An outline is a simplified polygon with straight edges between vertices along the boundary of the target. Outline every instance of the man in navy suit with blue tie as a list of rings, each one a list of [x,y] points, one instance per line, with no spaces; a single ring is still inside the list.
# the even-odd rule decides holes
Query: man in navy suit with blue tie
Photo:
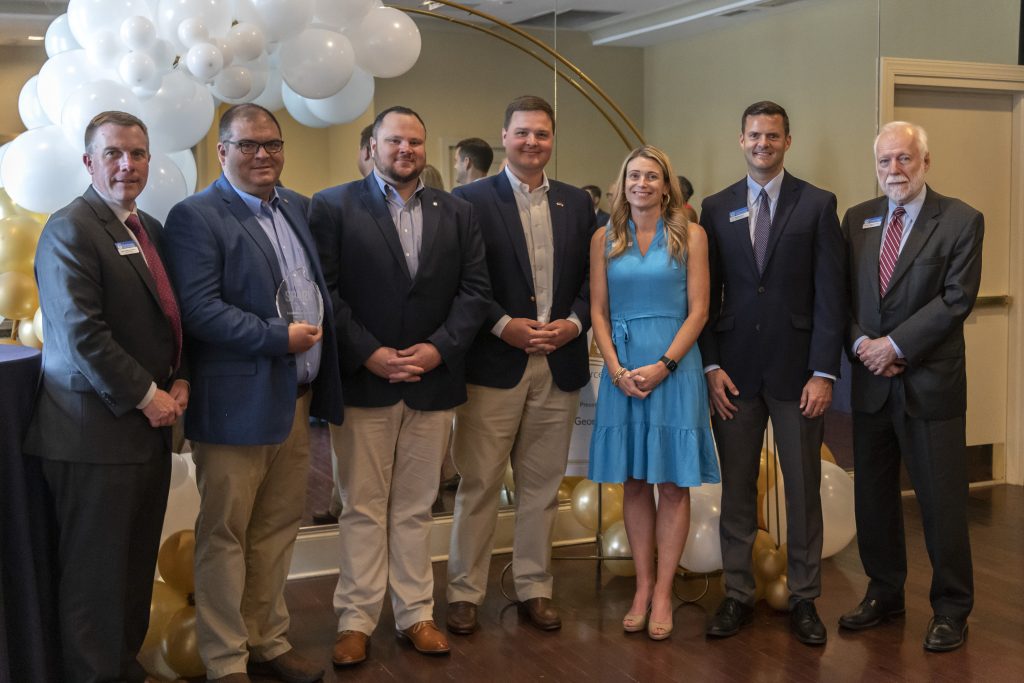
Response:
[[[285,159],[280,127],[271,112],[250,103],[229,108],[221,117],[217,150],[224,174],[205,190],[177,204],[167,217],[166,234],[169,267],[181,302],[182,318],[194,366],[193,401],[186,415],[186,436],[192,440],[201,505],[196,525],[195,573],[198,646],[210,680],[245,683],[251,670],[291,683],[318,681],[324,672],[294,653],[287,639],[289,620],[283,590],[304,505],[309,456],[309,415],[340,423],[342,418],[341,391],[331,309],[325,305],[323,327],[307,322],[290,322],[278,311],[277,292],[283,280],[301,275],[328,301],[328,294],[307,220],[307,199],[277,185]]]
[[[780,105],[763,100],[748,107],[742,115],[740,145],[747,161],[748,177],[703,201],[700,221],[708,233],[711,286],[710,316],[699,342],[706,373],[723,486],[720,534],[727,595],[707,629],[709,637],[728,637],[751,621],[756,596],[750,556],[757,530],[756,491],[760,454],[767,422],[770,417],[785,483],[788,524],[788,580],[791,630],[802,643],[823,646],[828,636],[812,602],[820,593],[820,566],[823,531],[820,497],[820,449],[823,437],[823,414],[831,402],[833,381],[838,374],[845,319],[844,246],[837,217],[835,196],[786,173],[783,160],[791,143],[788,115]]]

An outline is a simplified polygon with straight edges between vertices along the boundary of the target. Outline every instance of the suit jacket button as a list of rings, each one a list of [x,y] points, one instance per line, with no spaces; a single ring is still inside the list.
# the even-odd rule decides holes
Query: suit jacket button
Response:
[[[529,302],[535,303],[536,301],[536,297],[534,296],[530,296],[529,300],[531,301]]]
[[[755,331],[759,332],[760,330],[760,324],[756,324],[755,327]]]
[[[759,286],[757,291],[759,292],[757,293],[764,293],[765,291],[765,287],[763,286]]]

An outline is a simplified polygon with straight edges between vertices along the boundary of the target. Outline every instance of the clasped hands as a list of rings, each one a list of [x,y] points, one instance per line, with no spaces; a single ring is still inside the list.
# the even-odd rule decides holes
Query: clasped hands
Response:
[[[653,364],[642,366],[631,370],[620,368],[626,372],[617,372],[612,374],[613,378],[618,377],[612,383],[627,396],[643,400],[668,376],[669,371],[663,362],[659,361]]]
[[[168,392],[157,388],[152,400],[141,410],[153,428],[172,426],[183,413],[187,407],[189,396],[189,383],[179,379],[174,382]]]
[[[906,361],[898,357],[892,344],[886,336],[875,339],[864,339],[858,346],[856,353],[862,364],[870,371],[877,376],[892,377],[902,373],[906,367]]]
[[[404,349],[398,349],[382,346],[375,350],[364,364],[372,373],[393,383],[406,382],[419,382],[423,375],[440,365],[442,358],[436,347],[432,343],[425,342],[412,345]]]
[[[545,323],[526,318],[511,318],[502,331],[500,338],[508,344],[523,350],[528,354],[535,354],[548,355],[576,337],[578,333],[578,327],[569,320],[561,319]]]

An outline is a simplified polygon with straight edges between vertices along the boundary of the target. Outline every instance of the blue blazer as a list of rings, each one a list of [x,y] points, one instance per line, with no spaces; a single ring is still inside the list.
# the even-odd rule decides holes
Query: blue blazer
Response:
[[[164,239],[169,271],[178,295],[192,368],[192,388],[185,426],[186,437],[197,441],[239,445],[272,444],[284,441],[293,424],[297,385],[295,357],[288,352],[288,325],[276,311],[276,291],[283,278],[275,252],[259,223],[223,175],[209,187],[175,205],[167,218]],[[340,425],[343,410],[332,314],[327,289],[306,217],[308,199],[292,191],[278,187],[282,211],[304,248],[325,302],[321,364],[312,388],[311,414]]]
[[[445,192],[427,187],[421,193],[423,228],[418,272],[411,278],[393,220],[373,173],[366,178],[315,193],[311,203],[310,223],[319,250],[337,326],[337,339],[346,404],[363,407],[385,407],[402,401],[415,410],[439,410],[452,408],[466,401],[464,357],[482,321],[490,296],[483,244],[472,206]],[[423,376],[419,382],[392,384],[370,372],[363,364],[381,345],[398,349],[424,342],[432,343],[440,353],[443,363]]]
[[[763,391],[779,400],[798,400],[804,385],[815,370],[838,377],[842,342],[846,322],[845,247],[837,216],[835,195],[785,173],[767,248],[765,272],[758,274],[747,218],[730,221],[730,213],[747,207],[747,178],[703,200],[700,221],[708,236],[711,289],[709,319],[698,341],[704,365],[718,364],[726,371],[745,399]]]
[[[528,358],[526,352],[507,344],[491,333],[491,328],[504,315],[537,319],[534,285],[525,236],[513,190],[506,174],[500,173],[457,188],[452,193],[469,201],[477,210],[486,248],[492,295],[487,315],[467,358],[467,378],[470,383],[497,388],[515,387],[523,376]],[[551,320],[564,319],[574,312],[582,324],[582,334],[547,357],[554,382],[562,391],[574,391],[587,383],[590,379],[586,333],[590,326],[589,277],[589,257],[590,239],[595,228],[595,215],[590,197],[584,190],[550,179],[549,201],[554,245],[554,266]]]

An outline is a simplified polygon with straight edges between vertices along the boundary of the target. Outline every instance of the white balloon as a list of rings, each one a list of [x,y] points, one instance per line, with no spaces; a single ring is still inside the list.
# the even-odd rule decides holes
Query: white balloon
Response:
[[[165,153],[156,153],[150,159],[148,180],[145,188],[137,200],[138,207],[156,218],[163,223],[172,207],[188,195],[185,179],[183,174],[175,162]]]
[[[168,157],[172,159],[182,173],[185,180],[187,194],[191,195],[195,190],[197,182],[197,165],[192,150],[182,150],[168,153]]]
[[[720,534],[720,514],[713,513],[696,519],[691,519],[687,540],[679,564],[692,572],[707,573],[722,569],[723,565],[721,550]]]
[[[363,17],[371,10],[381,6],[380,0],[314,0],[314,15],[316,19],[326,25],[341,29],[356,27]]]
[[[11,141],[0,146],[0,168],[2,168],[3,160],[7,150],[11,146]],[[2,174],[0,174],[0,188],[4,187],[3,186]],[[4,319],[3,316],[0,316],[0,323],[2,323]]]
[[[8,148],[0,166],[0,177],[8,194],[15,203],[28,210],[41,213],[51,213],[64,206],[84,191],[90,181],[79,152],[69,144],[60,126],[49,125],[24,132],[15,139]]]
[[[268,42],[280,42],[298,35],[312,19],[313,13],[313,0],[251,0],[251,4],[260,18]]]
[[[158,92],[162,84],[164,76],[159,73],[155,73],[150,79],[137,86],[132,87],[133,93],[139,98],[140,102],[150,99]]]
[[[311,113],[308,106],[308,100],[300,95],[290,88],[286,82],[282,82],[281,86],[283,102],[285,107],[290,115],[298,122],[308,127],[319,128],[327,127],[331,125],[330,123],[320,119]]]
[[[119,36],[109,29],[102,29],[97,31],[85,45],[86,53],[92,66],[107,70],[116,69],[121,57],[128,52]]]
[[[150,135],[150,147],[152,152],[171,152],[190,148],[199,142],[208,132],[213,121],[215,105],[213,97],[207,88],[196,83],[179,69],[164,77],[160,90],[150,99],[142,103],[143,114],[142,119],[148,126]]]
[[[234,61],[234,50],[232,44],[225,40],[220,38],[213,38],[209,41],[216,46],[221,51],[223,66],[225,68],[231,65]]]
[[[27,80],[20,92],[18,102],[19,115],[26,128],[31,129],[51,124],[40,102],[37,89],[38,74]]]
[[[81,48],[60,53],[52,57],[43,64],[38,75],[37,88],[40,103],[49,120],[56,123],[60,122],[63,104],[72,91],[85,82],[93,80],[91,70],[86,58],[86,51]]]
[[[147,52],[153,59],[157,69],[158,73],[163,74],[169,73],[173,67],[178,55],[175,46],[169,41],[162,39],[157,39]]]
[[[335,94],[347,84],[352,75],[355,64],[355,58],[350,41],[342,34],[324,29],[311,29],[304,31],[296,37],[283,43],[280,49],[281,71],[284,81],[297,93],[310,99],[322,99]]]
[[[227,0],[160,0],[157,6],[157,19],[158,35],[173,42],[180,48],[190,47],[179,41],[179,25],[187,19],[199,19],[206,28],[209,36],[224,36],[231,24],[231,3]]]
[[[408,71],[418,59],[421,48],[421,37],[418,28],[412,19],[402,11],[389,7],[379,7],[368,12],[361,21],[357,29],[349,32],[356,55],[358,65],[376,77],[396,77]]]
[[[186,482],[189,477],[189,468],[186,458],[182,454],[176,453],[171,453],[171,474],[169,488],[174,489]]]
[[[84,152],[84,134],[88,124],[94,116],[105,111],[123,111],[139,117],[142,113],[142,107],[137,97],[128,86],[106,79],[80,85],[67,99],[62,111],[61,126],[67,139],[74,149],[80,152]]]
[[[45,49],[48,57],[52,57],[59,53],[74,49],[78,49],[80,46],[71,31],[66,14],[61,14],[51,22],[46,32],[44,40]]]
[[[156,39],[156,28],[154,24],[147,16],[130,16],[121,23],[120,30],[120,37],[123,43],[131,50],[146,50],[153,46]]]
[[[267,72],[267,79],[265,87],[260,95],[257,96],[252,102],[259,105],[272,112],[276,112],[284,107],[283,90],[282,91],[283,82],[280,73],[278,69],[271,68]]]
[[[154,78],[158,75],[156,64],[150,55],[145,52],[137,52],[133,51],[123,56],[119,62],[118,72],[123,82],[132,87],[141,86],[146,83],[152,83]]]
[[[375,78],[360,68],[356,67],[349,82],[343,89],[333,96],[322,99],[311,99],[307,101],[309,111],[317,118],[332,124],[341,124],[351,122],[363,114],[372,103],[375,89]]]
[[[197,17],[190,17],[180,22],[178,26],[176,35],[180,44],[185,48],[190,48],[198,43],[210,42],[210,35],[209,30],[201,18]]]
[[[223,69],[215,78],[213,84],[213,92],[219,99],[230,102],[244,97],[252,90],[253,82],[250,70],[244,66],[236,65]]]
[[[260,57],[266,45],[264,33],[261,27],[257,23],[238,23],[231,28],[225,38],[232,47],[236,58],[244,62],[252,61]]]
[[[90,42],[99,30],[116,30],[125,17],[136,16],[152,17],[151,6],[144,0],[70,0],[67,9],[68,22],[72,33],[79,44],[83,46]]]
[[[854,499],[854,482],[844,470],[832,462],[822,460],[821,465],[821,485],[820,489],[824,532],[823,537],[822,558],[830,557],[845,548],[856,535],[856,529]]]
[[[207,82],[219,73],[223,67],[223,56],[217,47],[209,43],[199,43],[189,48],[185,58],[185,63],[189,71],[198,81]]]

